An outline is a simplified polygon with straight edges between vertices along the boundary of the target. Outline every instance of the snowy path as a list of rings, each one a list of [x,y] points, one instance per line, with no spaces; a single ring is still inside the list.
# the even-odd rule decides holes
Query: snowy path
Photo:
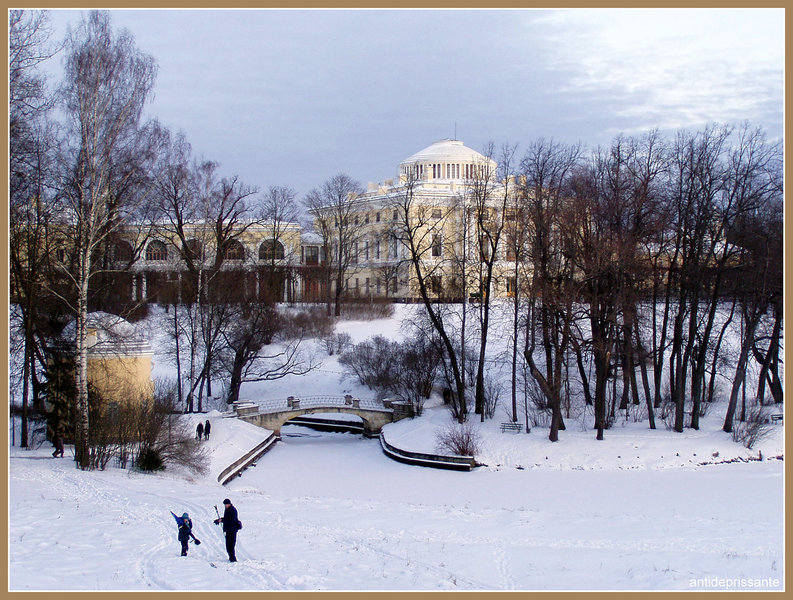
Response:
[[[378,441],[345,434],[324,434],[288,426],[284,439],[267,456],[224,489],[211,476],[193,481],[167,474],[143,475],[109,468],[106,472],[80,473],[69,460],[48,459],[48,449],[26,452],[12,449],[10,464],[10,589],[330,590],[689,589],[690,579],[709,577],[782,578],[782,461],[659,470],[564,471],[549,469],[481,469],[468,474],[412,467],[388,460],[380,451]],[[226,496],[232,498],[244,523],[238,542],[239,564],[226,563],[222,533],[213,523],[214,507]],[[170,510],[190,512],[200,544],[182,559]],[[223,447],[248,444],[255,431],[218,419],[211,441]]]

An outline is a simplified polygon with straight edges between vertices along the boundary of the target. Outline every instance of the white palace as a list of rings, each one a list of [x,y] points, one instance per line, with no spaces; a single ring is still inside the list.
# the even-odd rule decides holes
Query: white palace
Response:
[[[356,232],[351,240],[344,283],[346,295],[364,298],[389,298],[401,301],[415,301],[418,296],[411,254],[398,233],[407,220],[416,222],[422,240],[421,263],[434,298],[453,299],[462,297],[463,282],[469,294],[478,294],[473,274],[479,268],[482,249],[478,243],[477,220],[470,216],[477,189],[486,184],[493,199],[504,195],[504,182],[496,182],[496,162],[456,140],[441,140],[400,161],[396,178],[369,184],[363,193],[351,199],[349,217]],[[249,228],[232,247],[226,249],[223,265],[235,287],[246,297],[263,298],[268,289],[272,299],[290,301],[324,301],[328,283],[334,288],[335,281],[327,272],[337,256],[338,248],[314,231],[305,231],[296,223],[280,226],[276,237],[273,227],[265,223]],[[182,294],[185,267],[179,244],[164,231],[153,237],[134,264],[124,287],[131,298],[137,300],[163,301],[166,288],[177,294]],[[498,273],[491,288],[494,295],[510,294],[509,262],[514,265],[514,253],[505,250],[502,257],[497,255]],[[193,251],[202,245],[196,226],[196,239],[187,241]],[[406,194],[410,194],[410,207],[404,211]]]

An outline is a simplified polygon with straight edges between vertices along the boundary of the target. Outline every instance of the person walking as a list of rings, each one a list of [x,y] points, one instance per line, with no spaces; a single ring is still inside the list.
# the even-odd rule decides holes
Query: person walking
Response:
[[[55,448],[54,452],[52,454],[53,458],[60,456],[61,458],[64,457],[64,439],[62,435],[58,434],[55,438],[54,444]]]
[[[226,541],[226,548],[229,558],[229,562],[237,562],[235,550],[237,531],[243,527],[238,518],[238,514],[237,509],[232,505],[231,500],[227,498],[223,500],[225,510],[223,517],[220,517],[213,522],[216,524],[222,523]]]
[[[185,512],[181,517],[179,517],[171,511],[171,513],[176,521],[178,529],[178,539],[181,544],[181,556],[187,556],[189,539],[192,537],[196,545],[200,545],[201,542],[196,538],[192,532],[192,523],[188,513]]]
[[[209,440],[210,433],[211,429],[211,425],[209,419],[207,419],[204,425],[204,438],[205,440]]]
[[[203,423],[199,422],[196,429],[196,438],[200,441],[201,441],[204,428]]]

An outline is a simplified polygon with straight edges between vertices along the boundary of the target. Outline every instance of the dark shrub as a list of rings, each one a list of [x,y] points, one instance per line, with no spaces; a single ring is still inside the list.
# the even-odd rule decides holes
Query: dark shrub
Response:
[[[137,467],[142,471],[151,472],[165,470],[165,464],[158,450],[150,447],[144,447],[140,452],[137,459]]]

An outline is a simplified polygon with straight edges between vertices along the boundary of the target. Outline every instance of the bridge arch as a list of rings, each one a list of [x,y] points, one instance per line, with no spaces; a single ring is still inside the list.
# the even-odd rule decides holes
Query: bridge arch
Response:
[[[355,415],[361,419],[365,437],[378,437],[383,426],[413,414],[410,405],[388,401],[360,400],[348,396],[339,398],[329,397],[297,399],[291,396],[285,401],[267,401],[260,404],[248,403],[240,403],[235,407],[239,418],[256,425],[273,431],[280,436],[281,427],[294,418],[306,415],[322,413],[335,413]]]

